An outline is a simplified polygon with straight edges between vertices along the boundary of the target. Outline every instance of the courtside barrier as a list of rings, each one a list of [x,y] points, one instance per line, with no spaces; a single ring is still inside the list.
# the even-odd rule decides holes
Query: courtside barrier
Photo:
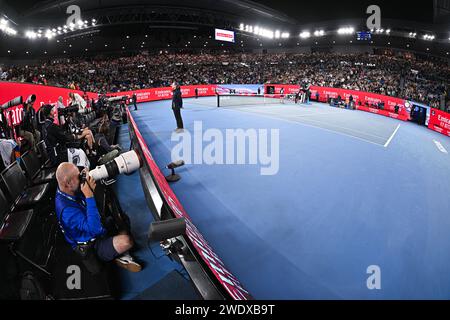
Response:
[[[213,250],[195,226],[178,199],[168,184],[164,176],[157,165],[133,118],[128,108],[127,113],[129,121],[130,134],[133,144],[137,145],[144,162],[144,169],[149,173],[158,192],[159,196],[154,199],[147,199],[153,202],[148,205],[153,210],[160,211],[162,208],[156,208],[156,203],[162,199],[164,207],[169,208],[172,218],[185,218],[187,227],[186,233],[187,241],[194,250],[200,261],[210,275],[213,286],[218,287],[225,299],[242,300],[248,300],[252,298],[249,292],[245,290],[237,278],[226,268],[224,264],[218,256]],[[141,179],[146,196],[155,197],[155,195],[151,196],[151,190],[146,190],[148,181],[142,181],[142,175]],[[158,213],[154,218],[158,218]]]

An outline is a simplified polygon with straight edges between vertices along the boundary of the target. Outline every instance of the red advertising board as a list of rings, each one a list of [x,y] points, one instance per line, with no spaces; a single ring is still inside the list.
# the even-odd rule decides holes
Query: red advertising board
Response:
[[[431,108],[429,123],[428,128],[429,126],[429,129],[433,130],[445,135],[450,136],[450,114],[443,111],[437,109]]]
[[[136,124],[129,110],[127,109],[128,116],[135,132],[137,139],[146,161],[163,196],[177,218],[185,217],[187,226],[186,233],[191,242],[201,257],[204,262],[215,276],[218,281],[234,300],[246,300],[251,299],[251,295],[243,287],[238,280],[232,273],[228,271],[224,264],[209,245],[195,226],[167,182],[164,176],[153,158],[151,153]]]
[[[145,89],[133,91],[120,92],[108,94],[114,96],[121,96],[125,95],[131,97],[134,92],[136,94],[138,103],[161,100],[172,99],[172,89],[169,87],[163,87],[161,88],[157,88]],[[195,97],[195,89],[197,89],[199,97],[214,96],[216,93],[216,85],[199,85],[195,86],[182,86],[181,89],[183,98],[188,98]]]
[[[64,100],[64,104],[67,105],[69,101],[69,92],[75,92],[83,95],[82,91],[73,90],[48,86],[11,82],[0,82],[0,104],[7,102],[21,95],[25,101],[30,95],[35,94],[36,96],[36,100],[34,107],[37,111],[42,105],[49,104],[55,105],[59,97],[62,96]],[[20,124],[22,115],[23,106],[17,106],[9,110],[11,117],[14,126]],[[93,93],[88,93],[89,99],[97,99],[97,94]]]
[[[337,99],[339,95],[345,101],[351,96],[353,97],[353,101],[358,105],[360,101],[362,105],[358,110],[375,113],[389,117],[405,121],[409,120],[409,110],[407,110],[405,106],[406,100],[398,98],[377,94],[353,90],[334,88],[311,86],[310,89],[312,99],[315,99],[317,92],[319,95],[319,101],[323,102],[327,102],[329,98]],[[301,86],[297,85],[267,84],[266,86],[274,86],[276,95],[280,93],[281,88],[284,88],[285,94],[294,94],[298,92]],[[381,102],[384,102],[384,110],[381,110],[374,108],[369,107],[375,105]],[[399,106],[399,113],[395,114],[395,106]],[[366,107],[366,102],[370,106]]]
[[[385,110],[381,110],[367,107],[363,106],[357,106],[357,110],[359,110],[372,113],[377,114],[396,119],[404,121],[408,121],[409,120],[409,116],[407,114],[401,113],[398,114],[394,112],[392,112]]]

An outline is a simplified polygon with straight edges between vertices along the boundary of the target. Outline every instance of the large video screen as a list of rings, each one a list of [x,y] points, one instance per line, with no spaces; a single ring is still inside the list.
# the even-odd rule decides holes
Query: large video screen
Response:
[[[234,43],[235,41],[235,33],[232,31],[221,29],[215,29],[215,40],[220,41],[230,42]]]

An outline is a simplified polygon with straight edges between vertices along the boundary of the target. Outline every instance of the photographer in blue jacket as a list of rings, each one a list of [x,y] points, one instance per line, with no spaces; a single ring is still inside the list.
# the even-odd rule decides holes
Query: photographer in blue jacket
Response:
[[[94,197],[94,193],[96,186],[95,180],[91,178],[86,170],[81,175],[79,170],[74,164],[65,162],[60,164],[56,173],[58,188],[55,200],[55,207],[58,220],[66,240],[76,252],[83,256],[88,250],[93,250],[99,259],[106,262],[115,261],[117,265],[126,269],[132,272],[137,272],[141,271],[141,266],[135,262],[128,252],[133,246],[133,242],[129,235],[125,234],[117,235],[113,237],[108,237],[101,221],[101,217],[96,205]],[[86,177],[83,183],[81,176]]]

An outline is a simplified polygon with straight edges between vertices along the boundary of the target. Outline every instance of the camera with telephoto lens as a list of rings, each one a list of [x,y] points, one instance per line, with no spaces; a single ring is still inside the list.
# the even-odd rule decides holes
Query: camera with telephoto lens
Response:
[[[59,114],[64,116],[66,117],[70,115],[72,113],[77,113],[79,109],[79,105],[78,104],[74,104],[74,105],[69,106],[65,108],[59,108],[58,111]]]
[[[130,151],[120,155],[103,165],[98,166],[94,169],[89,172],[89,176],[93,178],[96,181],[109,180],[121,174],[129,175],[133,173],[138,170],[142,166],[142,162],[138,154],[135,150]],[[80,172],[80,183],[82,184],[86,182],[87,177],[85,171]]]

